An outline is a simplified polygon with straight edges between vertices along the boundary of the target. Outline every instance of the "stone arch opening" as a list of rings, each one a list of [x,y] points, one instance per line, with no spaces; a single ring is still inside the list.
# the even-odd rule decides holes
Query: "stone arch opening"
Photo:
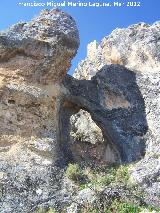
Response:
[[[89,112],[86,111],[82,109],[80,109],[78,113],[74,114],[70,117],[70,149],[71,149],[74,160],[79,161],[84,161],[97,163],[101,164],[106,163],[117,163],[119,160],[117,153],[113,147],[107,140],[103,135],[102,131],[98,125],[94,122]]]
[[[103,125],[99,120],[94,117],[94,113],[87,107],[77,101],[72,100],[72,98],[69,98],[69,101],[65,99],[61,100],[59,104],[58,121],[58,139],[60,143],[60,147],[63,152],[65,161],[70,162],[80,161],[84,161],[101,164],[113,164],[121,162],[121,158],[118,150],[115,145],[111,140],[110,136],[105,134],[103,130]]]

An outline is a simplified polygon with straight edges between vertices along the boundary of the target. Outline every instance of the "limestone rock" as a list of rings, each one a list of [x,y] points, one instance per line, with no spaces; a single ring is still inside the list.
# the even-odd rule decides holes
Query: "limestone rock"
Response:
[[[48,199],[56,190],[60,188],[61,171],[56,167],[58,161],[61,157],[61,164],[63,164],[63,155],[60,151],[57,139],[57,107],[56,100],[61,92],[60,83],[63,79],[70,66],[71,60],[76,53],[79,43],[79,37],[77,28],[75,22],[71,16],[59,10],[46,10],[41,12],[39,16],[27,23],[19,23],[13,26],[4,32],[0,33],[0,160],[1,182],[3,190],[3,202],[0,208],[0,212],[4,213],[15,212],[29,212],[32,208],[40,200]]]
[[[115,29],[110,35],[103,38],[99,44],[95,41],[89,44],[87,48],[87,57],[83,60],[79,64],[73,76],[78,79],[91,79],[91,77],[95,75],[97,71],[101,69],[105,64],[119,64],[124,66],[132,70],[135,70],[143,72],[159,72],[160,62],[160,56],[159,52],[160,46],[159,38],[160,34],[160,22],[156,22],[152,25],[141,23],[137,23],[139,24],[132,25],[127,28],[119,29]]]
[[[76,115],[72,115],[70,120],[71,124],[71,130],[70,134],[71,140],[71,146],[72,152],[75,157],[74,158],[79,161],[83,160],[85,161],[89,161],[93,163],[94,161],[98,163],[99,164],[106,162],[110,163],[114,163],[117,161],[117,157],[116,157],[112,147],[109,143],[105,144],[105,139],[101,130],[97,125],[92,119],[91,115],[86,111],[82,110],[80,110]]]
[[[88,112],[86,113],[80,114],[78,120],[84,123],[88,117],[87,113],[90,113],[91,117],[93,121],[89,122],[95,122],[102,131],[102,135],[103,135],[101,143],[106,145],[106,157],[113,151],[116,161],[123,162],[131,162],[143,158],[145,151],[145,144],[148,127],[146,120],[145,105],[143,97],[140,88],[143,78],[141,74],[136,74],[122,66],[118,65],[107,65],[93,77],[90,81],[82,80],[76,80],[73,78],[64,78],[63,84],[69,92],[63,101],[68,101],[68,105],[66,106],[63,114],[70,116],[76,114],[81,109],[82,109]],[[72,124],[72,130],[75,134],[79,132],[83,135],[88,135],[92,130],[94,133],[94,127],[88,125],[82,132],[81,125],[78,125],[75,130]],[[62,116],[62,122],[64,126],[60,129],[66,129],[65,121],[68,122],[66,117]],[[77,117],[73,118],[77,123]],[[66,141],[70,139],[63,139],[61,141]],[[110,148],[107,148],[108,144]]]
[[[10,78],[8,79],[14,78],[11,76],[17,77],[21,82],[26,81],[34,83],[41,83],[46,84],[57,81],[60,81],[66,73],[70,66],[70,62],[73,57],[76,53],[76,51],[79,45],[79,37],[77,28],[75,22],[72,17],[65,13],[58,10],[45,10],[41,12],[40,16],[36,17],[31,21],[27,23],[19,23],[13,26],[7,30],[0,34],[0,51],[1,71],[1,75]]]
[[[153,185],[154,189],[154,193],[158,195],[159,189],[155,190],[154,186],[159,184],[160,164],[160,126],[158,121],[160,120],[160,110],[159,106],[160,100],[160,50],[160,44],[159,40],[160,34],[160,22],[157,22],[152,25],[141,23],[130,26],[125,29],[117,29],[112,32],[111,35],[105,37],[99,44],[95,41],[88,45],[88,50],[86,58],[81,62],[79,64],[73,76],[81,81],[88,80],[92,82],[97,82],[97,86],[99,102],[107,112],[112,127],[115,131],[113,140],[122,151],[118,150],[125,155],[126,162],[135,161],[139,158],[142,159],[134,165],[131,171],[131,180],[140,184],[146,184],[145,189],[152,194],[150,189]],[[79,117],[78,119],[84,121],[83,117]],[[107,120],[107,116],[103,118]],[[84,130],[84,134],[88,130]]]
[[[93,204],[96,199],[96,192],[95,194],[94,190],[87,188],[85,189],[84,189],[80,191],[79,192],[73,199],[73,203],[67,208],[67,213],[78,213],[80,209],[79,207],[82,206]]]
[[[75,187],[67,183],[64,176],[64,169],[66,164],[73,161],[90,160],[96,165],[116,163],[134,163],[130,171],[132,181],[142,185],[145,192],[152,197],[152,203],[158,203],[160,162],[159,152],[160,148],[160,126],[158,121],[160,116],[159,103],[160,78],[159,61],[159,30],[160,26],[158,22],[152,25],[141,24],[133,25],[126,29],[117,29],[109,36],[104,38],[99,46],[95,41],[88,46],[87,58],[81,63],[74,74],[75,78],[66,74],[72,59],[76,52],[79,45],[79,37],[75,21],[67,14],[58,10],[46,10],[30,22],[17,24],[0,34],[0,200],[0,212],[7,213],[34,212],[38,206],[46,207],[54,205],[60,212],[64,207],[72,204],[73,197],[81,200],[94,198],[89,190],[75,193]],[[106,190],[107,196],[112,198],[116,191],[111,189]],[[67,211],[77,211],[75,204]]]
[[[89,142],[93,144],[97,143],[101,143],[103,140],[103,136],[101,130],[96,124],[92,122],[92,118],[91,118],[90,114],[82,110],[80,110],[80,112],[76,114],[77,118],[75,120],[75,117],[71,117],[71,126],[73,129],[71,131],[71,137],[73,137],[73,140],[80,140],[85,142]],[[83,135],[83,134],[87,128],[88,130],[88,131],[86,135]],[[82,121],[78,118],[82,118],[83,116],[83,122],[80,122]],[[76,132],[74,131],[77,130]]]

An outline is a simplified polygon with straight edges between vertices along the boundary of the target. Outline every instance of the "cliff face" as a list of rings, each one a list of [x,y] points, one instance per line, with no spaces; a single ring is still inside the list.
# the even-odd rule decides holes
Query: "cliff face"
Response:
[[[79,43],[79,37],[77,28],[74,20],[69,15],[58,10],[45,10],[37,17],[30,22],[26,23],[18,23],[6,31],[0,34],[0,162],[0,177],[2,184],[1,189],[4,201],[1,207],[0,212],[13,212],[13,208],[17,212],[26,211],[34,203],[38,200],[40,195],[42,199],[48,198],[50,191],[55,191],[54,184],[58,187],[58,182],[59,178],[52,181],[53,169],[52,165],[55,165],[60,156],[59,147],[57,140],[57,115],[56,100],[61,92],[60,82],[69,69],[71,60],[76,53]]]
[[[149,25],[142,23],[130,26],[125,29],[116,29],[108,36],[102,39],[102,40],[99,44],[95,41],[88,45],[88,52],[86,58],[81,62],[79,64],[73,75],[76,78],[82,81],[85,79],[95,83],[98,91],[99,103],[106,112],[106,117],[104,116],[104,120],[108,120],[113,131],[111,135],[112,139],[117,146],[121,155],[121,160],[125,162],[130,162],[140,160],[135,164],[131,170],[131,176],[134,181],[148,185],[148,190],[158,194],[160,185],[158,177],[160,173],[160,140],[159,136],[160,130],[160,126],[158,121],[160,116],[160,110],[159,106],[160,100],[159,92],[160,86],[160,40],[160,23],[156,21],[153,25]],[[83,124],[84,118],[84,112],[83,115],[75,115],[74,120],[76,122],[80,120]],[[82,134],[87,135],[88,131],[86,128]],[[80,130],[78,126],[75,132]],[[107,123],[105,129],[108,128]]]
[[[160,23],[157,22],[152,25],[150,25],[143,23],[132,25],[125,29],[116,29],[108,36],[104,37],[100,43],[94,41],[88,45],[87,50],[87,57],[81,62],[79,64],[73,76],[78,79],[89,79],[97,73],[97,70],[99,70],[105,65],[114,64],[118,64],[126,67],[130,69],[147,73],[153,72],[152,73],[159,71],[160,63],[160,57],[159,50],[160,46],[159,37],[159,33]]]
[[[70,66],[71,60],[75,55],[79,44],[79,36],[75,21],[69,15],[58,10],[46,10],[30,22],[26,23],[18,23],[0,34],[0,198],[2,203],[0,209],[1,213],[17,212],[34,212],[36,207],[53,205],[62,210],[65,205],[70,205],[76,195],[76,203],[81,202],[77,197],[74,186],[66,181],[63,169],[68,162],[91,162],[97,167],[102,165],[128,163],[135,162],[130,170],[132,181],[141,183],[145,192],[152,197],[152,201],[147,202],[158,206],[160,159],[159,151],[160,147],[159,104],[160,77],[159,70],[160,57],[159,52],[160,23],[156,23],[151,26],[141,23],[125,29],[118,29],[114,31],[99,44],[95,41],[88,46],[88,53],[86,59],[80,63],[73,77],[66,74]],[[82,203],[88,202],[86,198]],[[122,194],[120,189],[118,193]],[[93,194],[89,192],[90,197]]]

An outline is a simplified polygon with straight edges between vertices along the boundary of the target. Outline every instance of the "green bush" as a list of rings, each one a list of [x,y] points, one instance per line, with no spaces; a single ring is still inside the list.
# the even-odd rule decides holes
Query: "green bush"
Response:
[[[48,213],[56,213],[56,210],[52,208],[49,208],[47,212]]]
[[[127,184],[128,180],[129,180],[129,176],[128,167],[124,165],[121,165],[116,171],[116,182],[120,182],[126,184]]]
[[[160,211],[160,209],[158,208],[151,207],[147,206],[141,206],[137,204],[135,204],[131,202],[127,202],[115,199],[114,199],[110,205],[104,207],[103,205],[101,206],[100,204],[95,206],[92,205],[84,207],[81,207],[81,209],[79,209],[79,213],[101,213],[99,212],[108,213],[139,213],[144,212],[155,213],[159,213]]]
[[[91,181],[91,184],[95,186],[102,187],[106,186],[112,183],[113,182],[115,182],[115,177],[114,173],[111,172],[111,173],[99,175],[98,173]]]
[[[100,168],[96,168],[96,170],[90,170],[88,174],[87,175],[89,181],[87,184],[83,184],[81,185],[81,189],[89,187],[102,187],[106,186],[110,184],[117,184],[121,183],[127,185],[129,180],[129,175],[128,168],[126,165],[122,165],[118,167],[117,166],[113,167],[110,167],[102,168],[102,171]]]
[[[68,176],[68,178],[73,181],[77,181],[76,182],[81,180],[83,178],[83,174],[78,164],[69,164],[68,166],[65,174],[67,178]]]
[[[34,213],[56,213],[56,210],[55,209],[50,207],[51,208],[44,208],[40,207],[39,209],[38,207]]]
[[[141,209],[140,208],[139,206],[129,203],[122,202],[115,200],[114,200],[109,208],[106,208],[105,213],[111,213],[113,212],[118,213],[116,212],[121,213],[139,213]]]

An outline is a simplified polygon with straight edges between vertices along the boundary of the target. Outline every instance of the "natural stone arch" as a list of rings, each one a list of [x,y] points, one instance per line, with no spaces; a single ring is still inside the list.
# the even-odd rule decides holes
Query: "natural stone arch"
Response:
[[[119,162],[119,156],[117,155],[117,151],[115,151],[115,147],[113,147],[113,145],[108,142],[106,138],[104,138],[102,131],[98,125],[94,122],[91,116],[87,111],[80,109],[78,113],[75,114],[70,117],[70,146],[73,156],[76,161],[84,161],[93,163],[104,164],[104,163],[111,164]]]
[[[78,101],[77,97],[63,97],[59,102],[58,120],[58,126],[57,130],[58,135],[57,136],[60,146],[60,147],[63,152],[64,156],[63,155],[64,159],[68,162],[71,162],[75,160],[75,153],[72,152],[74,149],[71,148],[70,137],[70,132],[71,128],[70,119],[73,115],[74,116],[82,110],[89,114],[92,120],[98,127],[101,131],[104,140],[103,143],[104,148],[106,149],[105,152],[113,150],[112,151],[112,157],[114,153],[114,159],[108,158],[98,157],[101,162],[110,164],[113,163],[119,163],[121,162],[121,158],[120,153],[118,149],[115,144],[114,144],[110,135],[106,133],[106,126],[101,120],[99,116],[97,117],[87,105],[80,99]],[[90,144],[90,147],[92,147],[92,144]]]

